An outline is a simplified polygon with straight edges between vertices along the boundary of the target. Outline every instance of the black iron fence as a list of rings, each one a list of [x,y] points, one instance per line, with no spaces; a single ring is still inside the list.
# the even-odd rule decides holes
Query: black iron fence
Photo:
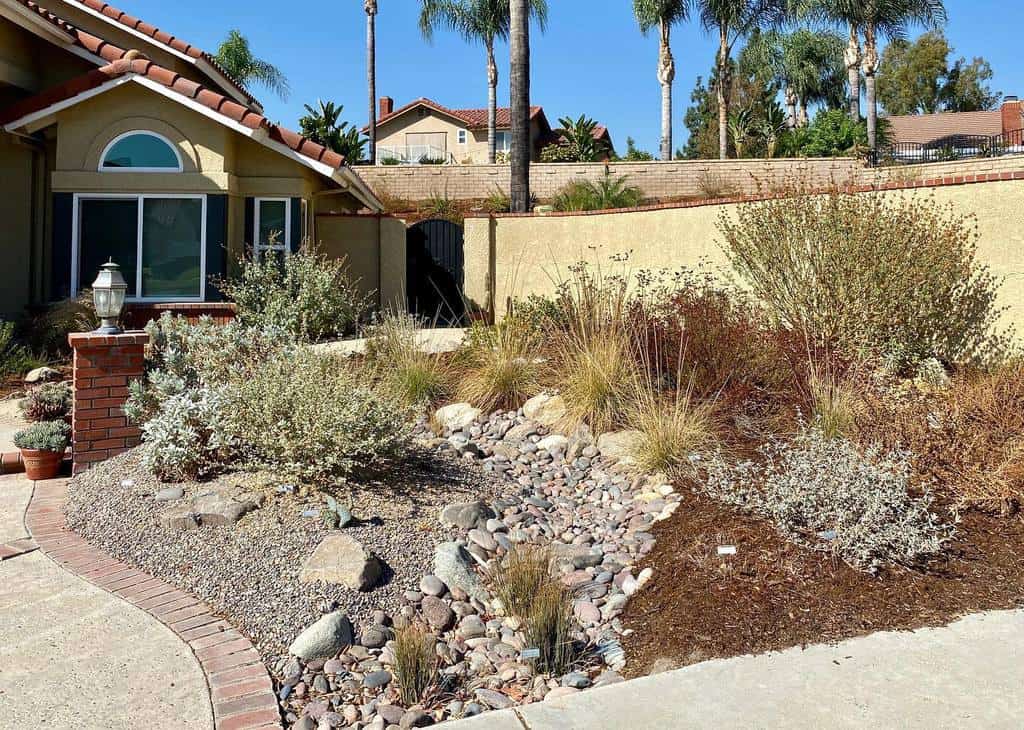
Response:
[[[893,165],[951,161],[964,159],[981,158],[1024,153],[1024,128],[990,136],[986,135],[950,135],[924,143],[910,142],[901,142],[883,146],[869,154],[869,161],[874,165]]]

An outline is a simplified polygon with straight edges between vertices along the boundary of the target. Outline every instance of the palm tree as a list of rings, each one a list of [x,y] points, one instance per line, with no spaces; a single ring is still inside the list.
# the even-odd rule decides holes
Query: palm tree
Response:
[[[740,57],[740,65],[744,72],[754,75],[768,74],[783,90],[791,127],[806,126],[808,122],[807,108],[809,104],[825,103],[831,106],[840,103],[845,90],[843,59],[844,41],[836,34],[828,31],[817,32],[802,28],[789,33],[772,30],[763,33],[754,31]]]
[[[283,73],[272,64],[256,57],[252,52],[247,38],[237,30],[231,30],[219,47],[215,57],[219,65],[236,81],[245,86],[259,84],[270,90],[283,100],[287,100],[290,92],[289,84]]]
[[[591,162],[598,161],[602,154],[609,152],[606,142],[595,139],[595,132],[598,126],[597,121],[582,115],[575,120],[570,117],[559,118],[560,127],[555,132],[564,140],[563,144],[570,152],[570,156],[574,162]]]
[[[511,0],[510,7],[510,93],[512,142],[511,155],[510,207],[512,212],[528,212],[530,205],[529,169],[530,161],[530,59],[529,26],[530,0]]]
[[[672,160],[672,86],[675,75],[675,64],[670,45],[670,33],[672,25],[687,20],[692,0],[633,0],[634,14],[638,22],[642,33],[647,34],[653,27],[658,26],[660,33],[658,70],[657,74],[662,93],[661,108],[662,117],[661,124],[660,156],[662,160]]]
[[[728,157],[728,128],[732,65],[731,52],[736,42],[756,28],[774,25],[784,19],[787,11],[787,0],[695,0],[705,31],[718,34],[719,46],[716,62],[717,78],[716,84],[719,124],[719,153],[721,160]]]
[[[459,34],[468,42],[481,42],[485,46],[487,61],[488,99],[488,162],[494,165],[496,158],[496,127],[498,71],[494,51],[495,40],[508,40],[510,29],[510,0],[421,0],[420,29],[426,39],[431,40],[437,26],[443,25]],[[529,0],[529,9],[539,21],[542,29],[547,26],[547,0]]]
[[[375,164],[376,160],[376,80],[375,75],[376,71],[375,64],[375,17],[378,11],[377,0],[364,0],[364,10],[367,16],[367,75],[369,108],[368,121],[369,136],[368,145],[368,156],[370,164]]]

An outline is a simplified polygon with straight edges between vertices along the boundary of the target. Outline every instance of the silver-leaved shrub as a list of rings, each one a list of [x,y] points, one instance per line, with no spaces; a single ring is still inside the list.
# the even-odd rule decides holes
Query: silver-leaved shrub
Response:
[[[908,492],[911,470],[908,453],[870,448],[863,452],[845,438],[826,438],[818,428],[806,428],[789,442],[773,441],[760,448],[759,460],[727,463],[721,456],[710,461],[706,491],[715,498],[771,520],[788,540],[816,549],[833,552],[853,568],[875,572],[886,563],[912,565],[941,552],[953,531],[931,511],[932,497],[926,488],[919,498]]]

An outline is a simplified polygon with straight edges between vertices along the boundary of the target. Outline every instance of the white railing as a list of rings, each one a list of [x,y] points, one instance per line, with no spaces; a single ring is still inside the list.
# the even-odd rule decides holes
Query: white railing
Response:
[[[377,164],[385,164],[393,160],[397,160],[399,164],[421,164],[421,160],[443,160],[446,164],[454,160],[453,156],[441,148],[430,145],[416,145],[398,146],[378,145],[376,149]]]

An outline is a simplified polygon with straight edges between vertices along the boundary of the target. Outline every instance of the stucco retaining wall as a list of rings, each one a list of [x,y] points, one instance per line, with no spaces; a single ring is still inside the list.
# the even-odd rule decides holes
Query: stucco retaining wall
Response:
[[[465,285],[467,298],[501,317],[507,313],[510,300],[532,294],[551,294],[572,264],[581,261],[601,266],[604,271],[619,273],[703,266],[724,273],[728,268],[717,225],[718,216],[734,216],[738,204],[728,203],[580,215],[508,216],[468,218],[465,224]],[[941,204],[950,203],[955,211],[975,216],[980,236],[977,255],[997,275],[1006,278],[1000,293],[1000,304],[1008,308],[1003,321],[1016,327],[1018,336],[1024,335],[1024,163],[1017,157],[1017,172],[988,173],[994,177],[1007,176],[1015,179],[957,185],[952,181],[976,172],[963,168],[945,184],[926,188],[895,190],[885,195],[930,194]],[[612,263],[611,256],[629,254],[628,263]]]

